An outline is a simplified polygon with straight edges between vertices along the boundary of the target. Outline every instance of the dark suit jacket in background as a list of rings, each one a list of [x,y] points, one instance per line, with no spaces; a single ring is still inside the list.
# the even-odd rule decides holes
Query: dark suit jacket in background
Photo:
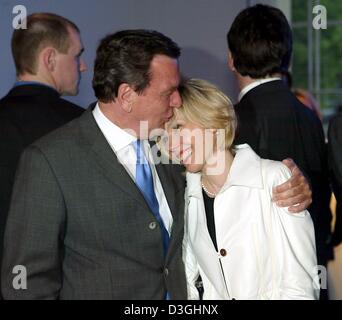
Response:
[[[342,242],[342,113],[340,113],[331,120],[329,126],[328,135],[329,157],[329,166],[332,178],[334,191],[337,200],[336,217],[335,228],[333,236],[333,244],[336,246]]]
[[[3,239],[4,230],[14,177],[18,161],[21,153],[29,144],[53,130],[65,124],[71,120],[81,115],[83,109],[68,101],[61,99],[57,91],[49,87],[42,85],[22,85],[13,88],[5,97],[0,100],[0,263],[1,263]]]
[[[318,257],[319,264],[326,264],[327,259],[331,258],[332,254],[330,243],[331,232],[330,228],[331,214],[329,205],[331,193],[328,177],[326,145],[322,126],[320,121],[313,112],[301,103],[281,80],[275,80],[258,86],[249,91],[235,107],[238,119],[238,129],[235,144],[247,143],[255,150],[258,155],[264,158],[280,161],[288,157],[292,158],[310,179],[313,193],[313,202],[309,209],[314,222]]]
[[[2,270],[2,290],[4,298],[13,299],[157,299],[164,299],[167,290],[173,299],[187,299],[184,268],[182,260],[182,244],[184,224],[184,199],[185,179],[180,173],[180,166],[160,164],[156,166],[173,218],[173,223],[169,251],[164,258],[162,237],[158,222],[145,201],[140,191],[118,160],[96,123],[91,111],[90,109],[79,118],[36,142],[25,151],[21,159],[15,185],[6,229],[4,258]],[[12,267],[18,264],[26,266],[28,275],[27,290],[14,290],[12,286]]]

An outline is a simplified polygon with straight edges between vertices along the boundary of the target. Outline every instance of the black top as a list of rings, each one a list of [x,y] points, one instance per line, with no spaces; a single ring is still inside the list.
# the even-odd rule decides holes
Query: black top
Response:
[[[219,249],[217,249],[216,232],[215,228],[214,209],[214,202],[215,198],[213,198],[209,197],[203,189],[202,190],[205,208],[206,217],[208,230],[216,251]]]

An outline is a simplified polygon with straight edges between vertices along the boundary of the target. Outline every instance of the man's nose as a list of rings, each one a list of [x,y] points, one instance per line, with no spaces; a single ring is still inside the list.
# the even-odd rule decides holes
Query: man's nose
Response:
[[[176,90],[172,95],[171,97],[170,106],[176,108],[177,108],[181,107],[182,103],[182,100],[180,94],[178,90]]]
[[[79,68],[80,72],[84,72],[87,71],[87,66],[83,58],[81,58]]]

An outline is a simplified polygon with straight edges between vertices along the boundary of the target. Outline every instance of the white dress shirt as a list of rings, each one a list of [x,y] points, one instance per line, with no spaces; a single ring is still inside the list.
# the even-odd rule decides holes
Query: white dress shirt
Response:
[[[314,229],[309,212],[305,210],[298,214],[290,214],[286,208],[281,208],[271,201],[273,187],[287,181],[291,174],[288,168],[280,162],[262,159],[246,144],[237,146],[237,151],[225,184],[215,198],[214,205],[215,228],[218,251],[216,251],[208,231],[202,190],[200,173],[187,173],[185,233],[183,247],[183,255],[188,285],[188,295],[190,299],[197,299],[199,295],[193,283],[200,272],[203,282],[205,299],[317,299],[319,290],[315,290],[314,279],[317,275]]]
[[[97,104],[93,111],[93,115],[97,124],[120,162],[124,167],[135,183],[136,181],[136,153],[133,145],[137,138],[113,123],[103,114],[98,104]],[[170,236],[173,220],[172,215],[165,196],[164,191],[154,164],[150,146],[147,140],[142,140],[146,156],[150,165],[154,183],[154,189],[159,205],[159,213]]]
[[[281,78],[279,77],[271,77],[273,78],[258,79],[254,81],[248,85],[243,88],[240,92],[238,97],[238,101],[242,101],[241,100],[243,97],[245,95],[251,90],[260,85],[265,83],[277,80],[281,80]]]

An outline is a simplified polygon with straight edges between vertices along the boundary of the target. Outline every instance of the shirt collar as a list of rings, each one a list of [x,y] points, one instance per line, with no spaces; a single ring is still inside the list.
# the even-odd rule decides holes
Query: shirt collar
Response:
[[[281,78],[279,77],[271,77],[273,78],[258,79],[254,81],[248,85],[243,88],[240,92],[238,98],[239,103],[245,95],[251,90],[260,85],[268,82],[277,80],[281,80]]]
[[[117,152],[121,150],[129,145],[133,142],[137,140],[137,138],[115,124],[106,117],[101,110],[98,103],[97,103],[93,111],[93,115],[100,129],[113,149]]]
[[[243,144],[235,146],[236,153],[233,161],[226,181],[222,188],[221,187],[220,193],[224,192],[227,189],[232,186],[240,186],[252,188],[263,188],[263,182],[261,168],[261,160],[259,156],[254,152],[248,144]],[[189,196],[193,196],[198,198],[202,198],[201,173],[187,173],[187,191]]]

